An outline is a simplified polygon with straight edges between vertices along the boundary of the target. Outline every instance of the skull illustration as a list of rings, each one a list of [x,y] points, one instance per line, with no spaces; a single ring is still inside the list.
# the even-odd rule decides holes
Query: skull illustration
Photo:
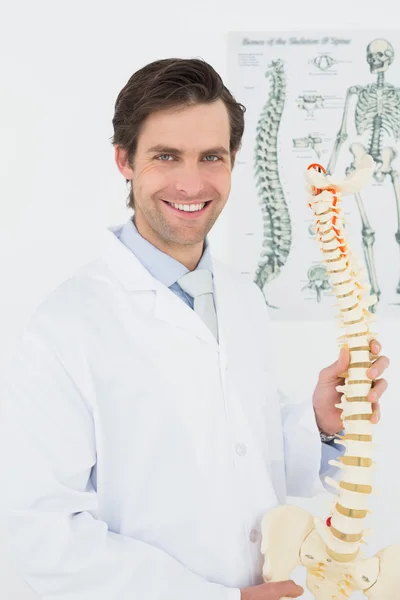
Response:
[[[370,66],[370,73],[377,73],[386,71],[393,61],[394,57],[394,50],[392,45],[387,40],[381,39],[375,39],[367,46],[367,61]]]

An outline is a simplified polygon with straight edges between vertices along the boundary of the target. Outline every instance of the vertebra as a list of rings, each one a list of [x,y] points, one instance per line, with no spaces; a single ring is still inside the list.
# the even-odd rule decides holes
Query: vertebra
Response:
[[[261,206],[263,222],[263,248],[255,275],[255,281],[264,293],[266,284],[278,276],[288,257],[290,251],[292,235],[290,217],[279,175],[277,147],[278,137],[278,131],[285,101],[285,76],[282,60],[276,60],[270,65],[271,69],[266,75],[273,78],[268,100],[261,113],[257,128],[255,155],[255,179]]]

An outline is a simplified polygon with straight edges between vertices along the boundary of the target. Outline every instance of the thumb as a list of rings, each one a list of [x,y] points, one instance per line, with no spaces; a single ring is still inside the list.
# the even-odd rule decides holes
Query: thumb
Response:
[[[350,360],[350,354],[348,346],[343,346],[340,351],[338,359],[333,363],[329,366],[321,370],[319,380],[320,383],[330,383],[334,381],[344,373],[348,368]]]
[[[271,591],[273,595],[271,598],[298,598],[303,594],[304,590],[301,586],[297,585],[293,580],[289,580],[285,581],[281,581],[276,583],[270,584],[274,588]]]

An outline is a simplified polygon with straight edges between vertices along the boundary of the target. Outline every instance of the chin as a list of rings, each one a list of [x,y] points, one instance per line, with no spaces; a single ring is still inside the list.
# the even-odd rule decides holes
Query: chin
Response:
[[[176,236],[174,240],[170,240],[176,244],[183,245],[193,245],[198,244],[204,242],[206,235],[196,235],[191,236]]]
[[[188,245],[197,244],[203,242],[208,232],[202,231],[187,231],[181,232],[177,231],[175,232],[167,232],[165,239],[171,243],[182,245]]]

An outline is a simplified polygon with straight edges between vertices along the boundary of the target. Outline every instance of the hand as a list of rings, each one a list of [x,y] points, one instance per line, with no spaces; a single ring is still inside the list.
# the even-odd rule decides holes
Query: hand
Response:
[[[303,594],[304,590],[302,587],[296,584],[291,579],[286,581],[274,582],[268,582],[255,586],[246,588],[241,590],[241,600],[279,600],[285,598],[298,598]]]
[[[341,400],[341,393],[336,391],[336,387],[343,384],[343,377],[347,370],[349,365],[350,353],[348,347],[343,347],[336,362],[320,371],[319,378],[313,396],[313,405],[316,418],[317,424],[322,431],[327,434],[335,434],[343,429],[343,423],[341,417],[341,409],[336,408],[334,404],[339,404]],[[379,400],[382,395],[387,388],[387,381],[384,379],[377,379],[388,367],[390,363],[389,359],[385,356],[377,357],[381,349],[381,345],[375,339],[370,342],[371,359],[373,363],[372,367],[367,371],[367,376],[373,381],[372,386],[367,398],[373,405],[373,412],[371,418],[372,423],[378,423],[381,414]]]

